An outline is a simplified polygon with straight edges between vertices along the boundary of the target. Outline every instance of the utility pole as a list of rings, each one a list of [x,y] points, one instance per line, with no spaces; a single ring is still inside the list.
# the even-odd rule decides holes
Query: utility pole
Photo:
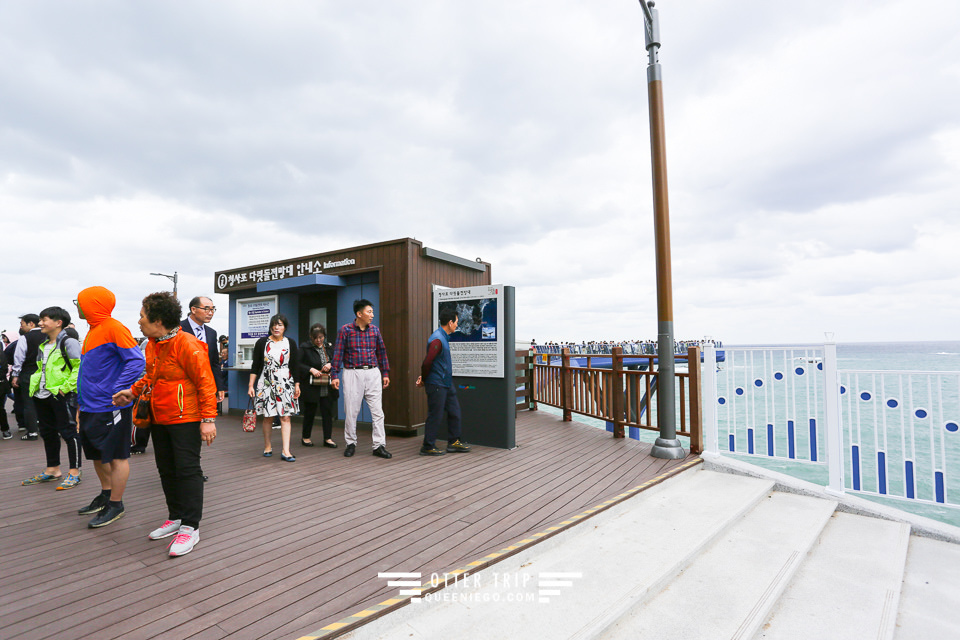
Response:
[[[173,282],[173,293],[175,298],[177,298],[177,291],[178,275],[176,270],[173,275],[164,274],[160,273],[150,273],[150,275],[156,276],[160,276],[165,277],[169,279]]]
[[[662,81],[662,72],[658,57],[660,42],[659,17],[653,1],[639,0],[644,16],[646,49],[648,53],[647,80],[650,124],[656,263],[658,322],[658,367],[657,406],[660,435],[651,451],[652,456],[664,459],[680,459],[685,455],[676,434],[674,335],[672,293],[672,269],[671,264],[668,199]]]

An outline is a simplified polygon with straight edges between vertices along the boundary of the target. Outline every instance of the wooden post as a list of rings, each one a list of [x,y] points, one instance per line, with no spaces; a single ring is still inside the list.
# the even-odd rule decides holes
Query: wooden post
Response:
[[[572,421],[572,410],[571,412],[573,391],[572,384],[572,373],[570,370],[570,353],[568,348],[564,347],[561,352],[561,378],[560,382],[561,404],[563,415],[563,421]]]
[[[623,366],[623,362],[622,347],[617,346],[612,349],[612,358],[611,369],[612,369],[613,417],[614,427],[613,438],[624,438],[624,420],[625,416],[624,407],[624,397],[623,376],[622,372]]]
[[[535,370],[536,366],[535,359],[535,351],[531,350],[528,353],[528,357],[525,363],[527,365],[528,369],[526,376],[526,386],[529,392],[529,408],[532,412],[538,410],[535,385]]]
[[[689,400],[690,404],[690,447],[691,453],[699,454],[703,452],[704,448],[702,422],[702,396],[700,362],[700,347],[688,347]]]

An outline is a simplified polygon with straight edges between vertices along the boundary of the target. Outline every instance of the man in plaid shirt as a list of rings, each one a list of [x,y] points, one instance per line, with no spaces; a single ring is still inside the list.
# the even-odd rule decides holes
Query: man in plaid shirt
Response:
[[[385,448],[384,414],[382,408],[382,390],[389,386],[389,366],[385,346],[379,328],[371,323],[374,317],[372,303],[364,298],[354,302],[355,321],[340,327],[336,340],[331,372],[331,385],[339,391],[342,380],[345,417],[345,457],[354,456],[356,448],[356,422],[362,401],[366,399],[372,418],[373,455],[388,459],[393,456]]]

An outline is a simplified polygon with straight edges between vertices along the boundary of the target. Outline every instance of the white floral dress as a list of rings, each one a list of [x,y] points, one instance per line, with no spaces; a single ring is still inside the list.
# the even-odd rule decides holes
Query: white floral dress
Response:
[[[267,340],[264,355],[264,366],[263,371],[257,383],[255,402],[256,414],[266,416],[287,416],[299,412],[298,400],[294,398],[295,388],[295,383],[290,370],[290,342],[286,337],[279,341]]]

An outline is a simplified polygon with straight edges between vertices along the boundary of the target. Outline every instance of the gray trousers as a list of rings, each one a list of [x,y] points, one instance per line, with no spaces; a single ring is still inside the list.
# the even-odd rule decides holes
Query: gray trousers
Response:
[[[343,369],[340,376],[341,384],[340,390],[343,396],[345,416],[345,441],[347,445],[357,444],[356,429],[357,417],[360,411],[362,401],[366,400],[372,419],[372,431],[373,449],[385,444],[384,414],[382,408],[382,392],[383,388],[382,375],[378,367],[371,369]]]

